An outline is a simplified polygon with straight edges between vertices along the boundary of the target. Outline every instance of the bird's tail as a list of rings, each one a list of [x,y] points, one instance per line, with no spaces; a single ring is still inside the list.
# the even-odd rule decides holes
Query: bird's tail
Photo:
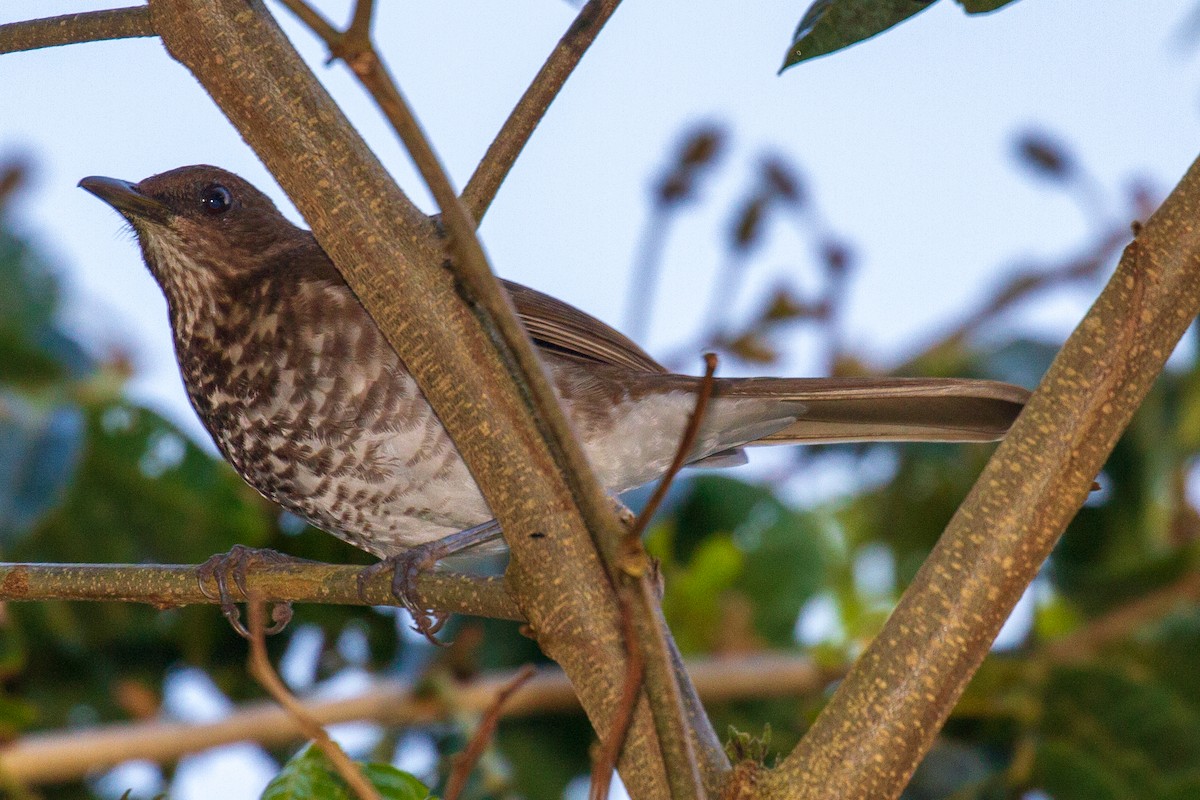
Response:
[[[775,401],[794,410],[795,421],[745,443],[752,446],[797,443],[821,443],[885,441],[983,442],[1002,438],[1023,407],[1030,393],[1022,388],[1001,382],[963,379],[894,378],[837,379],[733,378],[716,380],[714,398],[752,398]]]

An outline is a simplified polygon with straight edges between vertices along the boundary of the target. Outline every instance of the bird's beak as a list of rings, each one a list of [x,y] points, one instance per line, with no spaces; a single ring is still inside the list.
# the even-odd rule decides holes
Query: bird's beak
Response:
[[[171,213],[167,205],[139,191],[135,185],[127,181],[102,176],[90,176],[81,180],[78,185],[107,203],[132,221],[145,221],[153,223],[164,224],[169,220]]]

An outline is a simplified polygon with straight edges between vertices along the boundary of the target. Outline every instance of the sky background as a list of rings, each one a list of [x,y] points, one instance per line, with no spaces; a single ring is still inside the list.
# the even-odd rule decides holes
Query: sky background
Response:
[[[1023,0],[992,15],[969,18],[948,0],[873,41],[776,75],[794,26],[809,3],[762,0],[751,3],[631,0],[622,6],[550,111],[485,219],[481,233],[497,273],[558,296],[618,326],[646,216],[650,186],[684,129],[704,120],[728,126],[732,145],[707,202],[694,207],[671,228],[655,321],[644,344],[660,356],[693,336],[722,256],[730,209],[763,154],[779,154],[798,165],[827,225],[853,243],[860,257],[847,297],[846,337],[883,365],[895,360],[981,299],[1015,262],[1067,256],[1088,240],[1092,224],[1069,194],[1051,191],[1015,165],[1013,135],[1034,126],[1068,142],[1113,208],[1131,179],[1144,176],[1165,193],[1200,151],[1200,62],[1195,48],[1180,44],[1195,3]],[[0,57],[0,153],[27,153],[37,161],[35,181],[16,209],[16,224],[44,244],[69,277],[69,323],[94,350],[129,352],[137,368],[133,393],[202,438],[178,379],[160,294],[114,212],[74,186],[82,176],[98,174],[134,180],[181,165],[207,162],[233,170],[270,192],[295,220],[299,218],[259,162],[187,72],[169,58],[155,38],[91,44]],[[459,187],[576,10],[559,0],[379,2],[376,40]],[[428,209],[426,196],[389,129],[342,65],[324,68],[321,44],[272,4],[296,44],[399,182]],[[813,285],[816,273],[805,239],[780,224],[755,269],[763,286],[784,273],[801,286]],[[1021,314],[1019,323],[1057,336],[1069,332],[1091,299],[1091,291],[1057,292]],[[0,23],[106,6],[92,2],[3,0]],[[813,375],[822,365],[802,342],[778,372]],[[318,3],[333,20],[348,19],[350,2]]]

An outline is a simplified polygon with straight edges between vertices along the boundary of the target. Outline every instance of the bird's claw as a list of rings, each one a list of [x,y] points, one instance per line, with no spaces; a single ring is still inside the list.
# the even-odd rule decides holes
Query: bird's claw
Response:
[[[196,575],[200,591],[207,598],[218,601],[222,613],[235,631],[244,638],[251,639],[251,633],[244,624],[230,588],[230,580],[244,599],[249,596],[246,584],[246,574],[253,563],[285,563],[297,560],[273,550],[234,545],[229,552],[212,556],[197,568]],[[282,631],[291,620],[293,614],[290,602],[277,602],[272,604],[271,618],[273,623],[264,630],[265,635],[273,635]],[[211,580],[218,590],[215,594],[207,587]]]
[[[420,633],[431,643],[440,648],[450,645],[436,638],[436,634],[444,627],[449,614],[421,606],[416,594],[416,581],[421,573],[432,568],[440,557],[438,552],[416,547],[367,567],[359,573],[357,580],[359,597],[365,602],[370,602],[367,597],[367,584],[379,574],[391,572],[391,594],[413,617],[413,629]]]

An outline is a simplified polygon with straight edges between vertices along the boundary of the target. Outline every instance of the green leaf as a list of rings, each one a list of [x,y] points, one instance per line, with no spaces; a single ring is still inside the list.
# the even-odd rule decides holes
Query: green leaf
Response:
[[[980,14],[989,13],[1017,1],[1015,0],[956,0],[968,14]]]
[[[802,18],[793,36],[793,40],[783,65],[784,69],[806,60],[831,53],[874,36],[928,8],[935,0],[816,0]]]
[[[801,62],[837,51],[870,38],[906,20],[931,6],[935,0],[816,0],[809,8],[798,25],[781,71]],[[988,14],[1016,0],[956,0],[967,14]]]
[[[722,600],[742,572],[744,557],[728,534],[714,534],[700,545],[687,565],[670,570],[666,582],[666,591],[663,598],[663,612],[682,652],[688,654],[710,651],[717,643],[725,626],[722,614]]]
[[[280,773],[269,783],[260,800],[358,800],[356,796],[332,767],[319,748],[309,745],[300,751],[287,762]],[[428,788],[413,776],[386,764],[362,764],[364,775],[384,800],[424,800],[430,796]]]

